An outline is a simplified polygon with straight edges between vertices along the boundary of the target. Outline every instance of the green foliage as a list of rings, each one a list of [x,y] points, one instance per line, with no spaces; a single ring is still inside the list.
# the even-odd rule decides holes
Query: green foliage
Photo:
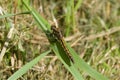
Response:
[[[0,79],[4,78],[5,79],[9,77],[9,80],[14,80],[24,78],[39,79],[44,80],[42,79],[59,80],[64,80],[68,79],[73,80],[73,78],[76,80],[93,80],[91,79],[100,80],[108,80],[109,77],[112,80],[119,80],[119,75],[120,71],[118,70],[120,66],[119,64],[120,56],[119,51],[120,53],[119,45],[120,37],[119,39],[120,33],[119,34],[120,28],[120,18],[118,17],[120,12],[119,7],[119,3],[117,0],[113,1],[110,0],[106,1],[100,0],[96,1],[88,0],[69,0],[59,1],[55,2],[55,0],[18,0],[18,5],[12,5],[13,1],[8,0],[9,5],[5,5],[7,1],[1,1],[5,9],[10,13],[4,13],[4,15],[0,16],[0,46],[2,51],[2,47],[7,40],[6,40],[8,32],[10,29],[11,24],[14,24],[14,16],[16,16],[15,29],[15,34],[9,42],[9,44],[6,48],[6,53],[4,57],[0,71]],[[51,28],[51,24],[53,24],[51,17],[51,11],[53,16],[57,19],[58,24],[62,31],[63,35],[65,34],[65,40],[71,44],[65,43],[66,48],[69,49],[71,55],[74,61],[73,63],[67,55],[61,43],[56,38],[53,34]],[[46,66],[45,71],[40,72],[36,67],[41,67],[42,63]],[[14,10],[13,6],[17,9],[17,12],[13,14]],[[19,60],[23,63],[19,67]],[[23,64],[26,64],[21,68],[19,69]],[[13,64],[12,66],[12,60],[14,57]],[[52,50],[48,51],[50,47]],[[41,56],[38,54],[42,52]],[[56,54],[50,54],[54,52]],[[14,74],[12,73],[10,72],[15,72]],[[22,58],[20,59],[20,55]],[[20,69],[18,71],[14,71]]]

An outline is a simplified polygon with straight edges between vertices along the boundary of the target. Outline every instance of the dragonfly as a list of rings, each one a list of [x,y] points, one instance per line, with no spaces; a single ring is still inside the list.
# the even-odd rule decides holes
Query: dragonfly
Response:
[[[61,44],[64,50],[68,56],[69,60],[70,59],[73,63],[74,61],[70,53],[70,52],[67,47],[66,47],[64,38],[60,30],[60,28],[53,25],[54,26],[51,26],[52,33],[57,39]]]

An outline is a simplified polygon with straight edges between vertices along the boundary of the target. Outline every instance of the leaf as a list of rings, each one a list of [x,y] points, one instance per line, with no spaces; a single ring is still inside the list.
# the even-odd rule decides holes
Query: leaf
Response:
[[[21,68],[10,77],[9,76],[8,80],[15,80],[22,76],[24,74],[32,67],[40,61],[43,57],[49,53],[50,53],[50,50],[48,51],[44,53],[43,53],[28,63]]]

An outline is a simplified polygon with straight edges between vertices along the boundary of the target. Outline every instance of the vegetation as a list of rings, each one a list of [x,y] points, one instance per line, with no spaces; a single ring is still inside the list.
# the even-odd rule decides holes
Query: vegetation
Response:
[[[119,0],[96,0],[98,1],[92,0],[58,0],[60,1],[52,0],[13,0],[14,1],[8,0],[0,1],[0,47],[1,51],[0,56],[0,79],[3,80],[16,80],[16,79],[20,80],[24,79],[29,80],[43,80],[47,79],[52,80],[109,80],[119,80],[120,72],[119,67],[120,69],[120,57],[119,38],[120,24],[119,17],[120,13],[119,8],[120,10]],[[73,58],[74,62],[70,61],[66,54],[64,49],[59,40],[56,40],[56,38],[53,34],[51,29],[51,25],[58,25],[61,30],[66,42],[65,41],[66,48],[70,50],[70,54]]]

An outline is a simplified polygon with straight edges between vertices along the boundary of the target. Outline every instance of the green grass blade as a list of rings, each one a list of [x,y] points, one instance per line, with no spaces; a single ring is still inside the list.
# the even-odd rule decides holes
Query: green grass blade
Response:
[[[16,72],[10,77],[9,76],[8,80],[15,80],[22,76],[24,74],[33,66],[40,61],[43,57],[49,53],[50,53],[50,50],[48,51],[44,53],[43,53],[30,62],[25,65]]]
[[[75,11],[76,11],[80,8],[81,4],[83,1],[84,0],[78,0],[77,4],[75,6]]]
[[[40,15],[36,10],[31,7],[32,6],[27,5],[27,2],[26,1],[28,0],[24,1],[26,0],[22,0],[23,3],[30,12],[31,10],[31,13],[33,16],[35,20],[38,24],[39,26],[37,27],[40,27],[45,33],[49,30],[50,32],[50,24],[42,17]]]
[[[51,47],[55,53],[62,62],[66,68],[70,71],[73,76],[74,76],[75,80],[84,80],[81,75],[77,68],[76,69],[72,62],[70,62],[70,61],[66,54],[61,46],[61,44],[57,42],[53,44],[51,44]]]
[[[7,14],[0,16],[0,20],[2,18],[12,17],[13,16],[24,14],[29,14],[31,12],[23,12],[21,13],[11,14]]]
[[[98,72],[88,65],[85,61],[81,59],[73,49],[69,46],[66,47],[69,48],[69,49],[72,54],[75,61],[75,65],[78,69],[86,72],[92,77],[97,80],[110,80]]]
[[[26,3],[24,3],[28,9],[28,10],[30,10],[32,15],[32,14],[37,23],[39,24],[39,27],[41,27],[43,31],[46,31],[49,30],[50,28],[49,26],[51,26],[47,23],[47,21],[44,20],[34,9],[27,5]],[[81,75],[77,69],[72,65],[71,66],[69,65],[70,64],[69,60],[67,62],[65,58],[67,58],[67,55],[64,56],[64,57],[62,56],[65,59],[61,61],[62,61],[66,68],[68,69],[73,75],[75,77],[76,80],[83,80],[83,78],[81,77]],[[59,51],[58,50],[61,49],[60,51],[62,51],[63,54],[66,54],[62,48],[60,48],[61,47],[61,45],[58,45],[59,46],[55,45],[53,43],[51,43],[51,48],[54,50],[55,53],[57,54],[57,56],[59,56],[60,59],[62,59],[61,56],[59,56],[62,53],[59,53]],[[49,36],[47,36],[48,38]],[[59,44],[59,42],[57,44]],[[68,64],[69,63],[69,64]]]

